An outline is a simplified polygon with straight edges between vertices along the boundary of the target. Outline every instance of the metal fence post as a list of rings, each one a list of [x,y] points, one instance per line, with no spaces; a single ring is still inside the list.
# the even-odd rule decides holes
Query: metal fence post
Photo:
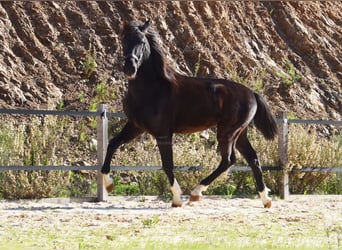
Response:
[[[101,112],[101,115],[97,117],[97,162],[98,166],[97,183],[97,197],[98,201],[104,201],[108,200],[108,194],[104,186],[104,183],[102,174],[100,170],[103,164],[105,157],[107,147],[108,143],[108,120],[106,112],[108,107],[107,104],[99,104],[97,110],[99,112]]]
[[[279,189],[280,191],[280,195],[283,200],[288,199],[290,194],[289,189],[289,176],[287,168],[288,162],[288,152],[287,154],[288,147],[288,126],[287,113],[288,112],[284,111],[281,114],[281,121],[278,125],[278,144],[279,162],[281,169],[281,170],[278,183],[280,187]]]

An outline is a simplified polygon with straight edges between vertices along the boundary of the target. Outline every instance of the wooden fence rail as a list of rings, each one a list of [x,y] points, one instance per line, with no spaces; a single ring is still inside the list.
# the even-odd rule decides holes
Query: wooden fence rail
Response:
[[[21,115],[47,115],[68,116],[97,117],[97,166],[0,166],[0,171],[21,170],[89,170],[98,171],[97,178],[97,200],[102,201],[107,200],[108,196],[103,184],[103,180],[100,169],[104,161],[104,159],[108,142],[108,118],[125,118],[124,113],[115,113],[107,112],[108,108],[107,104],[99,104],[96,112],[82,111],[65,111],[43,110],[8,109],[0,109],[0,114]],[[287,115],[284,111],[279,119],[277,117],[278,129],[279,129],[278,142],[279,166],[262,166],[262,170],[277,171],[282,171],[279,180],[281,198],[287,199],[289,195],[289,173],[286,167],[288,164],[287,152],[288,142],[288,123],[311,124],[317,124],[338,126],[342,126],[342,121],[318,120],[313,120],[287,119]],[[162,166],[111,166],[111,170],[135,170],[139,171],[150,170],[161,170]],[[320,172],[337,172],[342,173],[342,166],[336,167],[318,167],[308,166],[300,169],[300,171],[305,172],[319,171]],[[198,166],[191,167],[186,166],[176,166],[175,170],[199,170],[202,168]],[[249,166],[233,166],[229,171],[250,171]]]

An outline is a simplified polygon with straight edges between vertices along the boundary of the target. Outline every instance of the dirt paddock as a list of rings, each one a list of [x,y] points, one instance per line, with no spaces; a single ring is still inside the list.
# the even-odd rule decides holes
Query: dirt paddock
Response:
[[[209,218],[213,217],[225,219],[228,216],[241,216],[245,215],[248,218],[262,214],[276,214],[278,218],[286,220],[309,220],[314,215],[318,215],[328,223],[338,224],[342,225],[342,196],[297,196],[291,195],[289,200],[273,200],[271,209],[264,209],[259,199],[253,199],[235,198],[229,199],[222,197],[204,196],[202,200],[189,205],[187,202],[187,197],[183,197],[184,203],[181,208],[171,208],[171,203],[155,197],[146,196],[134,197],[110,197],[109,202],[88,202],[81,199],[54,198],[50,199],[34,200],[0,201],[0,222],[4,222],[13,220],[13,218],[30,217],[30,223],[33,223],[39,218],[43,216],[50,221],[76,216],[82,216],[85,221],[92,223],[95,215],[108,215],[119,224],[121,222],[126,223],[137,218],[156,215],[165,220],[187,219],[204,217]]]
[[[164,249],[180,249],[178,244],[183,243],[181,249],[243,249],[288,249],[342,249],[342,196],[308,196],[292,196],[287,201],[274,199],[271,209],[265,209],[259,199],[231,198],[204,196],[202,200],[191,205],[187,204],[188,197],[183,197],[184,205],[180,208],[171,208],[171,202],[163,200],[157,197],[144,196],[138,197],[110,197],[109,202],[91,202],[87,199],[71,199],[61,198],[34,200],[0,201],[0,249],[77,249],[159,249],[168,246]]]

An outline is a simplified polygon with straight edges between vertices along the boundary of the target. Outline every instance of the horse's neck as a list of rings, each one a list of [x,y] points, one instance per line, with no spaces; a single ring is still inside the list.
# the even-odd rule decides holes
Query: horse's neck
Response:
[[[151,57],[143,63],[139,69],[137,73],[137,78],[141,79],[143,81],[150,82],[146,84],[159,84],[160,80],[164,78],[164,74],[163,65],[161,65],[163,62],[152,57]]]
[[[150,54],[147,60],[143,62],[139,69],[137,73],[136,79],[134,79],[131,83],[132,90],[137,91],[141,91],[141,95],[147,96],[156,95],[161,89],[170,88],[170,80],[168,75],[166,75],[163,55],[159,52],[152,48]]]
[[[138,71],[135,79],[129,81],[128,88],[128,96],[133,99],[138,103],[143,101],[154,102],[158,102],[159,97],[161,97],[162,93],[165,94],[165,91],[168,92],[170,88],[170,84],[160,72],[156,69],[153,63],[149,62],[149,64],[144,64],[140,67]]]
[[[137,98],[149,98],[154,95],[158,92],[162,83],[161,78],[156,72],[151,65],[145,65],[143,64],[139,69],[135,78],[135,79],[129,81],[128,88],[128,92],[130,92]]]

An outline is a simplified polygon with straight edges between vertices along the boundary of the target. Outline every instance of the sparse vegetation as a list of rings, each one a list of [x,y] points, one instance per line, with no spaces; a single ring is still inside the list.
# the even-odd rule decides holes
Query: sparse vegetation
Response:
[[[148,227],[146,228],[150,228],[155,225],[158,224],[158,223],[160,220],[159,216],[155,215],[154,216],[142,219],[142,223],[145,228]]]
[[[0,165],[11,165],[20,167],[21,166],[71,165],[78,165],[81,154],[83,162],[95,162],[97,153],[89,149],[89,142],[81,135],[92,132],[88,128],[82,127],[81,122],[75,121],[71,118],[61,117],[52,117],[34,117],[29,120],[27,124],[20,122],[20,124],[0,123]],[[61,196],[88,195],[92,193],[90,180],[95,178],[91,174],[75,176],[75,173],[68,171],[6,171],[0,173],[0,180],[2,184],[0,187],[0,197],[12,199],[23,198],[38,198],[56,196]],[[77,134],[80,130],[77,128],[81,128],[81,134]],[[91,134],[87,136],[91,139]]]
[[[256,92],[258,93],[262,93],[263,92],[264,84],[264,79],[266,74],[266,70],[264,68],[252,70],[248,75],[244,77],[240,75],[236,65],[233,63],[228,63],[226,66],[226,70],[230,77],[230,79],[234,81],[244,85],[252,89]]]
[[[279,75],[281,79],[281,83],[282,83],[284,87],[289,88],[291,87],[298,81],[302,78],[301,74],[297,72],[297,71],[293,64],[288,60],[285,62],[286,72],[284,73],[280,73]]]
[[[0,165],[55,165],[96,164],[96,152],[91,146],[90,141],[94,136],[95,130],[90,128],[87,121],[83,122],[69,118],[53,117],[37,118],[31,119],[30,125],[22,125],[1,124],[0,141]],[[52,171],[13,171],[9,172],[0,172],[1,179],[0,196],[7,198],[14,198],[27,197],[34,198],[54,196],[80,196],[95,193],[95,173],[83,173]],[[175,166],[203,166],[203,171],[176,171],[176,176],[185,194],[189,193],[195,185],[218,166],[220,159],[216,151],[217,145],[214,132],[209,130],[209,139],[202,138],[199,133],[188,135],[176,135],[174,139],[174,152]],[[334,167],[341,166],[342,145],[341,140],[341,135],[337,134],[329,140],[320,138],[312,128],[308,130],[300,126],[291,125],[289,139],[289,157],[292,169],[298,169],[302,166],[327,166]],[[165,174],[161,171],[143,171],[115,172],[115,195],[158,195],[165,196],[169,194],[169,185]],[[157,166],[161,164],[158,150],[154,139],[147,134],[133,142],[119,149],[113,164],[122,165],[146,165]],[[290,189],[294,193],[341,193],[341,176],[333,173],[312,173],[292,172]],[[206,194],[235,195],[256,195],[253,175],[249,172],[229,172],[216,180],[210,187]],[[249,137],[259,156],[263,166],[277,166],[277,142],[267,142],[254,128],[250,128]],[[277,172],[265,172],[264,174],[268,186],[277,194]],[[246,165],[242,157],[238,155],[238,165]],[[113,130],[119,129],[113,125]]]
[[[96,71],[97,64],[96,61],[96,57],[97,57],[95,48],[90,44],[88,52],[85,57],[83,61],[83,67],[84,73],[86,77],[86,78],[90,78],[92,74]]]
[[[91,111],[96,111],[97,109],[98,104],[103,103],[108,103],[113,100],[114,100],[116,95],[117,91],[115,84],[111,85],[108,84],[109,79],[107,75],[104,75],[101,79],[96,85],[94,89],[94,93],[92,98],[90,102],[89,109]]]
[[[201,54],[198,54],[198,58],[196,62],[194,67],[194,71],[193,75],[194,77],[198,77],[198,74],[201,66],[200,62],[201,64]]]
[[[300,170],[303,166],[314,167],[324,166],[329,167],[342,167],[342,134],[335,134],[329,141],[318,136],[316,130],[312,129],[305,130],[302,126],[291,125],[289,141],[289,156],[290,168],[297,171],[292,172],[290,177],[291,185],[290,183],[291,192],[304,194],[309,193],[323,193],[321,194],[333,193],[342,194],[342,174],[325,172],[301,172]]]

